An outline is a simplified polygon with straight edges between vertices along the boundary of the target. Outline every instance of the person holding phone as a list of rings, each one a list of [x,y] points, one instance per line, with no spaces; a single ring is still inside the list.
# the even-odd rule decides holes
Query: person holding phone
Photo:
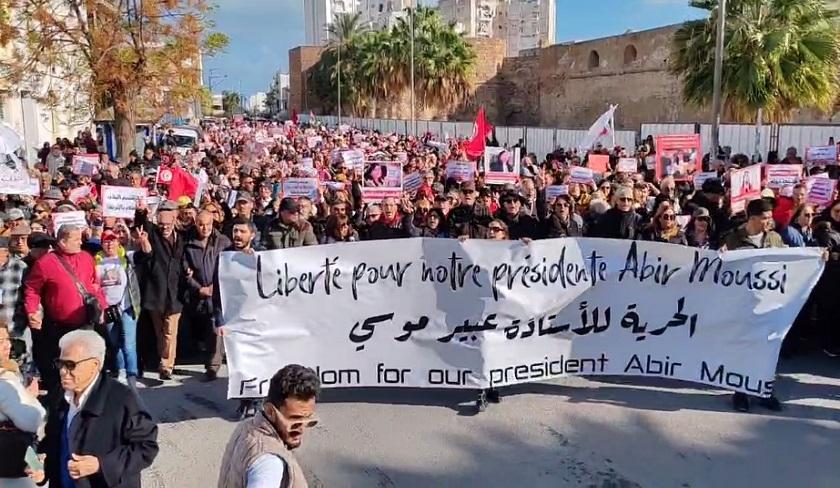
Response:
[[[4,322],[0,322],[0,486],[10,488],[36,486],[27,476],[28,472],[40,466],[28,467],[26,461],[27,450],[34,444],[36,434],[44,425],[46,413],[38,400],[39,383],[35,377],[27,381],[21,376],[18,364],[10,358],[12,346],[9,328]]]

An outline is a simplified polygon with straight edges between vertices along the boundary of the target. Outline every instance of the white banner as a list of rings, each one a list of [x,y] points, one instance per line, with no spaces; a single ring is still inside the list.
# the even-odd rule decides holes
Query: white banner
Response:
[[[147,198],[147,189],[121,186],[111,186],[103,185],[101,189],[102,195],[101,195],[103,211],[102,216],[107,217],[126,218],[130,219],[134,218],[138,200]]]
[[[325,386],[387,386],[479,388],[529,382],[565,375],[627,375],[668,377],[761,395],[772,392],[779,349],[786,333],[823,270],[819,249],[807,248],[716,252],[659,243],[596,239],[554,239],[525,243],[420,238],[307,247],[255,253],[224,253],[220,261],[221,293],[230,379],[228,395],[233,398],[266,396],[269,378],[284,365],[294,362],[315,368]]]
[[[318,182],[317,178],[284,178],[282,184],[282,188],[283,196],[294,198],[306,197],[314,202],[318,200]]]

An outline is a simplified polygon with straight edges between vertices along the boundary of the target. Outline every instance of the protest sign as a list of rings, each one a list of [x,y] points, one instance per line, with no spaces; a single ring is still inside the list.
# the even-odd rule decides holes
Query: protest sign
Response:
[[[76,204],[83,199],[89,196],[92,190],[92,187],[88,185],[84,185],[73,189],[69,192],[68,198],[72,203]]]
[[[403,193],[403,179],[402,164],[398,161],[364,161],[363,196],[364,202],[378,202],[387,197],[401,198]]]
[[[660,179],[670,175],[677,181],[691,181],[696,173],[702,172],[702,158],[700,134],[685,134],[683,135],[660,135],[655,138],[656,157],[655,164],[656,177]]]
[[[423,173],[419,171],[416,171],[409,174],[403,176],[403,187],[404,191],[410,193],[408,194],[414,195],[421,186],[423,182]]]
[[[53,234],[56,235],[59,229],[64,225],[73,225],[81,227],[88,227],[84,211],[72,211],[70,212],[65,212],[53,213],[51,216]]]
[[[485,148],[484,159],[485,184],[499,184],[514,183],[518,181],[520,170],[520,148],[515,148],[509,149],[501,147],[491,147],[489,146]]]
[[[778,190],[787,186],[792,186],[797,184],[801,181],[803,173],[803,165],[799,164],[771,164],[766,166],[767,175],[767,187]]]
[[[836,145],[830,145],[826,146],[815,146],[806,148],[805,157],[806,163],[813,165],[837,165],[837,161],[838,153]]]
[[[589,168],[575,166],[570,168],[570,177],[569,181],[572,183],[587,184],[594,183],[594,176],[592,170]]]
[[[546,201],[549,203],[553,202],[558,196],[568,195],[568,185],[550,185],[546,187]]]
[[[590,154],[588,158],[587,167],[591,169],[595,173],[603,174],[610,170],[609,161],[609,155],[595,154]]]
[[[404,164],[408,161],[408,155],[405,151],[401,151],[394,154],[397,160]]]
[[[41,193],[41,184],[39,178],[30,178],[29,186],[24,190],[19,192],[19,194],[24,195],[39,196]]]
[[[27,192],[31,191],[31,180],[37,178],[30,178],[26,162],[21,160],[12,154],[2,154],[0,157],[0,194],[28,194]],[[5,163],[1,160],[5,157]]]
[[[365,158],[364,152],[360,150],[348,150],[340,153],[342,159],[344,163],[344,166],[356,172],[362,172],[364,168],[364,164]]]
[[[315,202],[318,198],[318,182],[317,178],[283,178],[282,187],[283,196],[294,198],[306,197]]]
[[[550,239],[524,243],[419,239],[362,242],[349,246],[313,246],[248,254],[232,252],[222,254],[218,271],[229,369],[229,398],[265,397],[270,377],[285,364],[298,363],[315,369],[325,387],[399,386],[429,388],[484,388],[539,381],[566,375],[624,375],[673,378],[763,396],[772,394],[779,351],[784,337],[823,270],[819,248],[766,249],[718,252],[660,243],[597,239]]]
[[[746,168],[730,171],[731,201],[731,207],[734,212],[739,212],[745,210],[746,203],[754,199],[760,198],[761,190],[761,165],[754,165]]]
[[[133,219],[135,215],[136,205],[139,199],[145,199],[147,195],[147,189],[121,186],[111,186],[103,185],[101,195],[103,211],[102,216],[107,217],[126,218]]]
[[[806,185],[807,192],[806,203],[820,207],[824,207],[830,204],[833,200],[834,192],[837,185],[837,180],[819,176],[813,176],[808,178]]]
[[[693,179],[694,185],[695,190],[701,190],[704,182],[710,179],[714,179],[718,178],[717,172],[711,171],[713,172],[702,172],[695,175]]]
[[[459,161],[451,160],[446,163],[446,179],[453,179],[458,182],[471,181],[475,181],[476,165],[474,161]]]
[[[618,161],[617,172],[630,173],[634,173],[638,171],[638,164],[636,158],[620,158]]]
[[[154,196],[147,196],[145,200],[146,205],[148,210],[148,215],[155,215],[162,200],[162,196],[156,195]]]
[[[310,149],[314,149],[318,147],[323,144],[323,138],[320,136],[310,136],[308,137],[307,138],[307,147]]]
[[[314,168],[314,159],[310,157],[306,157],[308,158],[301,158],[300,165],[301,167],[308,168]]]
[[[74,155],[72,159],[72,166],[71,170],[73,174],[91,176],[98,170],[100,158],[98,154],[82,154],[78,155]]]

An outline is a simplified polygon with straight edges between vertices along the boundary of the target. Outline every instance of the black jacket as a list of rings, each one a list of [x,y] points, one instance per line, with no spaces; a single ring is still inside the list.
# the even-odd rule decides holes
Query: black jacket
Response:
[[[509,236],[510,240],[516,240],[524,238],[537,239],[542,238],[541,227],[539,221],[524,211],[520,211],[518,215],[511,217],[502,209],[497,212],[496,217],[508,226]]]
[[[158,228],[147,221],[145,212],[138,211],[135,220],[136,225],[143,227],[144,231],[148,233],[152,249],[151,255],[138,250],[136,254],[136,262],[142,277],[141,282],[142,308],[153,312],[164,313],[180,313],[182,309],[181,295],[184,284],[184,271],[183,260],[185,239],[181,233],[174,231],[175,239],[173,243],[165,239]]]
[[[219,255],[232,246],[231,240],[226,236],[213,229],[206,246],[202,246],[198,236],[193,233],[184,245],[184,264],[187,270],[192,270],[192,276],[185,279],[185,285],[184,303],[190,312],[208,315],[213,314],[213,304],[212,297],[202,297],[198,294],[200,288],[212,285],[216,282]]]
[[[150,466],[158,453],[157,427],[150,414],[141,403],[134,391],[101,373],[81,411],[72,422],[69,434],[70,453],[96,456],[100,464],[100,471],[94,475],[75,481],[76,488],[139,488],[141,484],[141,471]],[[46,454],[45,469],[47,479],[60,480],[61,438],[66,421],[69,406],[64,398],[64,391],[59,388],[52,392],[44,439],[39,444],[39,452]]]

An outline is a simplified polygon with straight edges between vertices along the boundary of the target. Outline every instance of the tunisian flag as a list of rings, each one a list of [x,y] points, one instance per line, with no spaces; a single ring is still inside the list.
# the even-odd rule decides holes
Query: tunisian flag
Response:
[[[486,139],[491,136],[494,128],[487,120],[484,107],[481,107],[478,112],[474,127],[474,134],[471,140],[465,144],[465,150],[468,157],[472,159],[477,159],[484,155],[486,144]]]
[[[168,200],[176,200],[181,196],[187,196],[192,199],[195,195],[198,189],[199,183],[197,179],[189,173],[181,168],[177,167],[173,167],[167,168],[161,167],[157,176],[157,183],[168,185]]]

